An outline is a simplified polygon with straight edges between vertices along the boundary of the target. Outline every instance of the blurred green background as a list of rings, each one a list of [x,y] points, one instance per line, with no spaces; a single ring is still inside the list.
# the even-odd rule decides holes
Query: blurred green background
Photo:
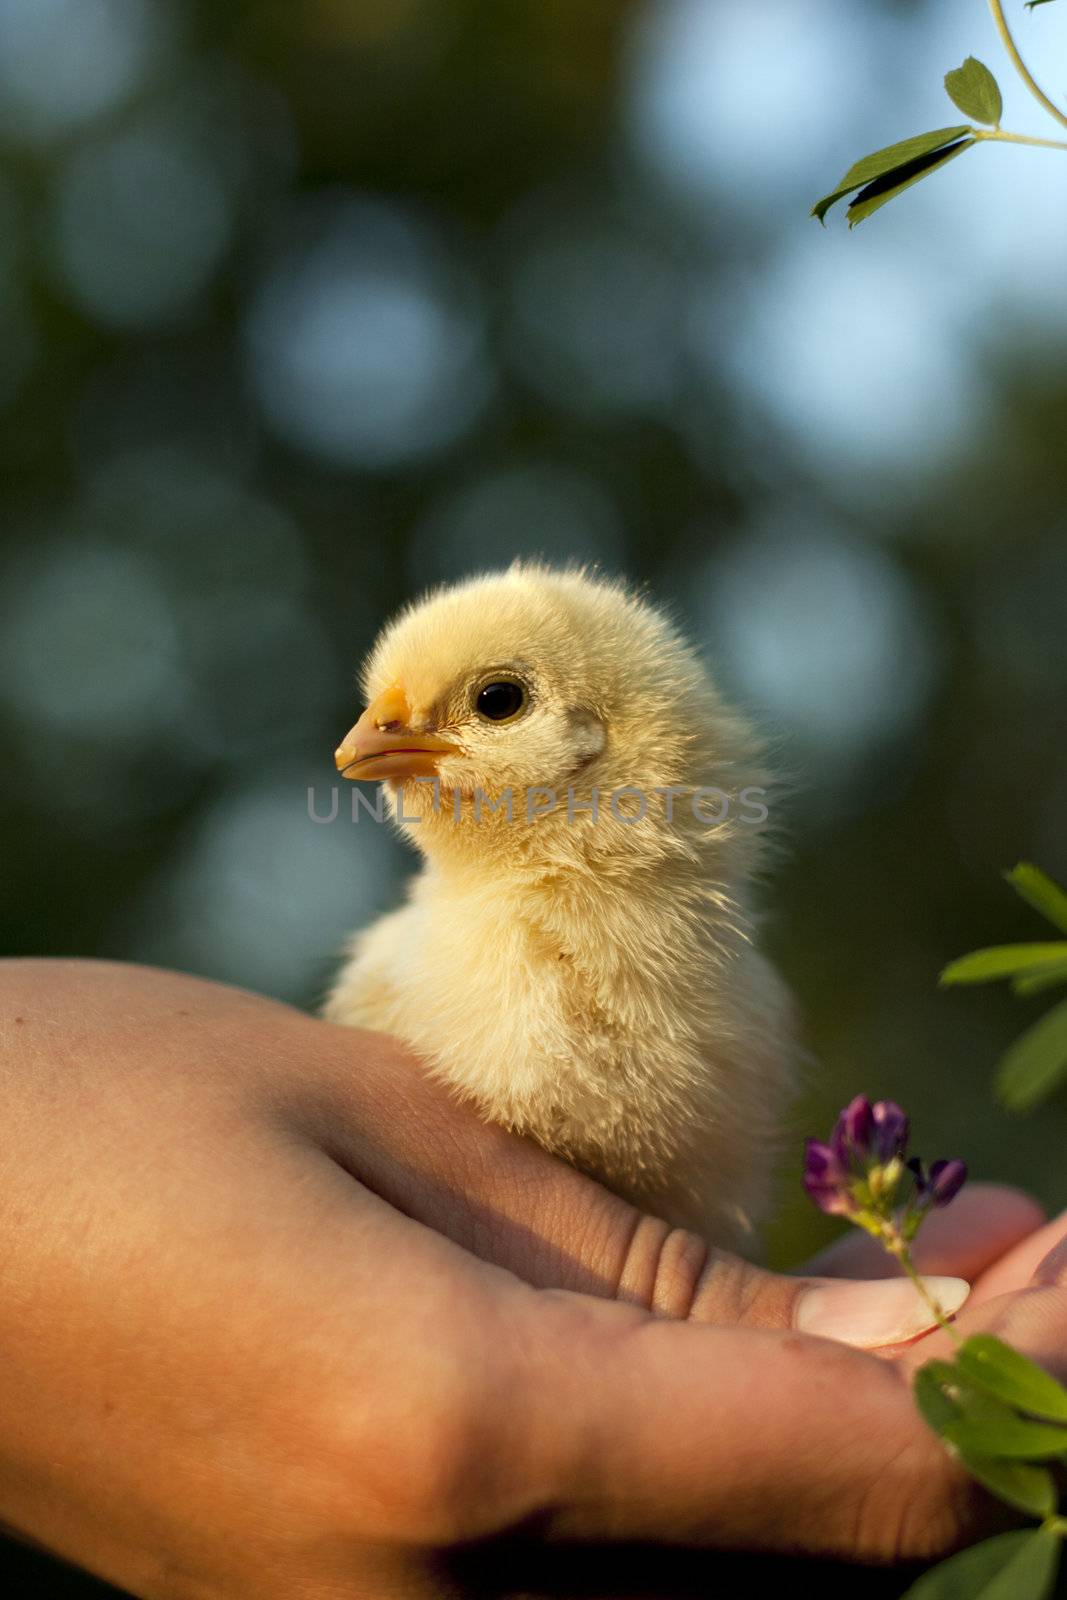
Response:
[[[907,1103],[925,1156],[964,1154],[977,1175],[1023,1182],[1051,1206],[1067,1204],[1067,1099],[1024,1121],[996,1109],[989,1084],[997,1054],[1041,1007],[996,990],[938,993],[938,968],[977,944],[1046,935],[998,876],[1022,857],[1067,880],[1067,212],[1061,156],[1000,148],[977,149],[853,233],[809,221],[808,206],[863,151],[954,119],[939,78],[971,51],[1001,70],[991,23],[978,0],[881,0],[846,8],[826,0],[258,0],[0,0],[0,736],[3,752],[0,948],[161,962],[314,1005],[344,933],[393,903],[410,860],[384,828],[308,820],[308,785],[328,810],[333,748],[359,709],[354,670],[385,616],[423,586],[525,553],[600,561],[673,605],[733,693],[767,727],[791,784],[774,817],[784,845],[768,885],[768,940],[798,994],[816,1067],[790,1127],[771,1257],[793,1262],[829,1233],[798,1195],[799,1143],[857,1090]],[[1023,14],[1020,30],[1034,61],[1067,61],[1067,6]],[[1004,69],[1008,126],[1041,133],[1039,115]]]

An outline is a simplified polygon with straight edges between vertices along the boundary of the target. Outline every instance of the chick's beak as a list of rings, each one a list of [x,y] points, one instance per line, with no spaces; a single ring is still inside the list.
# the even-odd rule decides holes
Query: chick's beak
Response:
[[[402,778],[437,775],[437,760],[456,747],[428,732],[410,730],[410,708],[403,690],[395,685],[375,698],[347,734],[335,753],[336,766],[345,777],[355,780],[377,781],[384,778]]]

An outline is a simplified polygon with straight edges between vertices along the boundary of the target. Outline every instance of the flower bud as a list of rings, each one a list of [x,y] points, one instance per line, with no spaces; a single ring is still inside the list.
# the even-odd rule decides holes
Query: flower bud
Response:
[[[846,1215],[854,1210],[850,1190],[850,1175],[839,1159],[836,1150],[826,1143],[813,1139],[807,1139],[805,1147],[805,1157],[802,1181],[809,1198],[825,1213]]]
[[[883,1166],[904,1155],[909,1131],[908,1118],[900,1106],[890,1101],[879,1101],[873,1105],[864,1095],[855,1096],[840,1114],[832,1136],[832,1148],[842,1166],[862,1172],[873,1164]]]
[[[841,1112],[832,1136],[832,1147],[841,1165],[846,1168],[854,1162],[863,1165],[868,1154],[873,1127],[872,1107],[866,1096],[858,1095]]]
[[[918,1157],[907,1158],[909,1119],[901,1107],[891,1100],[872,1103],[863,1094],[853,1098],[838,1117],[829,1143],[811,1139],[806,1144],[803,1185],[810,1199],[825,1212],[846,1216],[851,1222],[882,1239],[888,1249],[906,1248],[933,1207],[945,1206],[953,1200],[966,1180],[967,1170],[963,1160],[939,1160],[927,1171]]]
[[[884,1164],[904,1156],[909,1134],[909,1119],[901,1107],[892,1101],[878,1101],[871,1109],[872,1130],[871,1137],[871,1146],[878,1160]]]
[[[931,1166],[926,1185],[926,1189],[932,1204],[936,1206],[947,1206],[956,1196],[966,1180],[967,1168],[963,1160],[957,1158],[948,1160],[937,1160]]]

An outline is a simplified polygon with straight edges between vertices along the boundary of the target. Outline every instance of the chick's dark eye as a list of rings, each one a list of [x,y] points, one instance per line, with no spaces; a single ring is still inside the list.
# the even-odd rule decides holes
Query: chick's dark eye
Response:
[[[503,721],[515,716],[523,709],[526,703],[526,693],[524,687],[518,682],[505,680],[486,684],[478,692],[475,703],[478,714],[492,721]]]

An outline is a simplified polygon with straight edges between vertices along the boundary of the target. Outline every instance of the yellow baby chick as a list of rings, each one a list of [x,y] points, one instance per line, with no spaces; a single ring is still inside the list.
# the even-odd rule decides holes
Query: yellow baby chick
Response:
[[[619,584],[574,571],[521,564],[435,592],[407,609],[383,631],[364,669],[367,708],[335,754],[346,777],[384,782],[393,816],[425,859],[403,907],[357,935],[324,1009],[328,1021],[385,1030],[404,1039],[453,1090],[477,1102],[485,1116],[531,1137],[635,1203],[724,1246],[743,1247],[767,1202],[776,1131],[792,1076],[791,1008],[783,984],[754,944],[749,882],[759,854],[759,821],[766,817],[756,743],[745,723],[724,704],[702,664],[664,615]]]

